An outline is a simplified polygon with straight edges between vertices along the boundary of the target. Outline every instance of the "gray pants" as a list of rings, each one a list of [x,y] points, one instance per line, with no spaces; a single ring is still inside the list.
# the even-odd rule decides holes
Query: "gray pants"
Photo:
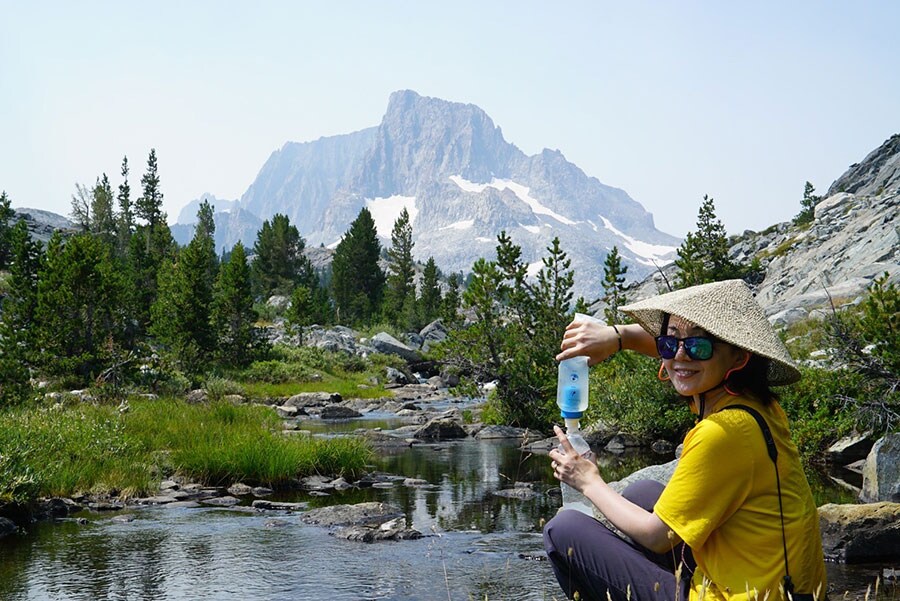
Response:
[[[690,579],[695,565],[690,549],[682,543],[666,554],[657,554],[637,544],[625,541],[597,520],[579,511],[568,510],[560,512],[546,524],[543,532],[544,544],[557,579],[565,594],[571,599],[578,592],[581,600],[607,601],[607,594],[615,601],[671,601],[687,599]],[[663,484],[650,480],[634,482],[623,491],[623,496],[650,512],[663,489]],[[681,581],[677,586],[675,578],[675,566],[683,563]],[[676,588],[680,589],[676,597]]]

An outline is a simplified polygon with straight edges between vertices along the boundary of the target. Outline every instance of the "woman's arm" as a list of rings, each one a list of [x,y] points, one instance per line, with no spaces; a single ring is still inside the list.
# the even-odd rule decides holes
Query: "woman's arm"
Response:
[[[560,361],[579,355],[588,356],[590,366],[601,362],[619,350],[621,337],[621,349],[629,349],[653,357],[658,356],[654,338],[649,334],[638,324],[628,324],[609,326],[593,321],[574,321],[567,326],[561,345],[561,351],[555,358]]]
[[[613,525],[638,543],[654,552],[663,553],[668,551],[681,540],[659,517],[626,499],[612,489],[602,478],[596,465],[574,451],[565,434],[559,427],[555,426],[554,430],[565,452],[564,454],[555,449],[550,452],[555,477],[583,493]]]

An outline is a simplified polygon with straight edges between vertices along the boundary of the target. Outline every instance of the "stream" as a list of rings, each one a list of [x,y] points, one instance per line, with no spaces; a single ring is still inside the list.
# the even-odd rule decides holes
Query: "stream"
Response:
[[[426,480],[430,487],[410,488],[399,483],[314,496],[302,490],[270,496],[270,500],[307,503],[310,508],[328,504],[383,501],[400,507],[407,517],[407,525],[424,533],[423,539],[369,544],[335,538],[322,528],[301,523],[300,514],[278,511],[254,512],[244,505],[232,508],[137,507],[114,513],[84,512],[67,521],[37,524],[26,534],[0,540],[0,601],[121,601],[366,600],[448,600],[529,601],[563,599],[542,552],[541,524],[555,513],[561,502],[546,457],[521,452],[516,441],[482,441],[471,439],[379,451],[374,471]],[[319,435],[343,435],[362,428],[389,430],[406,423],[389,416],[370,415],[360,419],[336,422],[308,420],[300,426]],[[667,462],[672,457],[647,454],[599,454],[602,472],[608,480],[616,480],[647,464]],[[829,578],[840,590],[863,591],[875,578],[873,569],[829,565]],[[530,500],[504,498],[493,493],[513,486],[515,482],[530,482],[537,494]],[[820,484],[813,487],[828,500],[843,502],[840,490]]]

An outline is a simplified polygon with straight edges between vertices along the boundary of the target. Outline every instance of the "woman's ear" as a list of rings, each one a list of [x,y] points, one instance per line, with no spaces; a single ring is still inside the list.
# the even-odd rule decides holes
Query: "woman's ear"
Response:
[[[751,356],[750,352],[743,349],[738,349],[740,352],[736,358],[731,368],[728,373],[741,370],[748,364]]]

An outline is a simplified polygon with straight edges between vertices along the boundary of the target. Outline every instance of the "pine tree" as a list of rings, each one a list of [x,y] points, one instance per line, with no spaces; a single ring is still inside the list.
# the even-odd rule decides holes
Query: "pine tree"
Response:
[[[721,221],[717,219],[713,199],[705,195],[698,214],[697,231],[689,233],[678,250],[675,264],[678,269],[678,287],[682,288],[705,283],[730,279],[744,275],[744,269],[731,261],[728,256],[728,243],[725,229]]]
[[[440,274],[433,257],[430,256],[424,267],[422,279],[420,287],[421,291],[419,299],[419,306],[421,314],[421,321],[422,325],[426,325],[439,317],[441,312],[441,293],[439,285],[439,280]]]
[[[415,311],[415,288],[414,283],[415,269],[412,251],[414,245],[412,239],[412,229],[407,211],[405,206],[394,223],[391,236],[392,244],[388,251],[388,272],[385,290],[385,315],[390,322],[402,327],[410,327]]]
[[[257,235],[257,239],[254,248],[254,256],[251,267],[256,297],[265,299],[274,294],[288,294],[297,283],[301,273],[310,264],[308,259],[303,253],[306,244],[296,227],[291,225],[288,217],[277,213],[272,219],[271,223],[266,219]]]
[[[80,234],[63,241],[58,232],[50,239],[38,280],[35,318],[37,345],[41,350],[40,364],[51,373],[59,375],[77,375],[85,383],[98,374],[108,357],[108,342],[121,342],[124,317],[122,306],[123,285],[120,274],[111,258],[109,246],[91,234]]]
[[[127,156],[123,157],[121,169],[122,182],[118,188],[117,200],[118,204],[118,212],[116,217],[117,225],[117,248],[119,256],[125,256],[129,247],[131,236],[133,235],[135,226],[133,210],[130,195],[130,186],[128,181],[129,171]]]
[[[91,192],[91,232],[99,236],[105,241],[112,244],[117,234],[117,229],[114,208],[114,201],[112,189],[107,175],[103,173]]]
[[[381,305],[385,280],[385,275],[378,262],[381,250],[374,221],[368,209],[363,207],[336,248],[332,265],[332,289],[338,323],[355,324],[368,321]]]
[[[12,235],[13,225],[11,222],[16,212],[11,207],[11,202],[5,191],[0,193],[0,269],[5,268],[9,263],[12,253]]]
[[[189,373],[198,373],[211,362],[216,340],[210,318],[214,287],[217,275],[218,264],[213,241],[214,225],[210,225],[211,206],[205,201],[198,212],[198,224],[191,242],[180,253],[176,262],[164,262],[158,274],[158,295],[151,309],[151,332],[162,342],[167,345]]]
[[[165,219],[165,215],[162,210],[163,194],[160,189],[157,158],[155,149],[151,149],[148,157],[147,170],[141,179],[142,191],[142,196],[138,198],[135,204],[136,215],[147,223],[151,228]]]
[[[41,257],[41,246],[30,238],[25,221],[19,221],[11,230],[11,247],[10,274],[7,293],[0,303],[0,407],[17,403],[25,399],[31,390],[29,368],[33,361],[34,322],[37,299],[37,281]]]
[[[617,246],[614,246],[612,250],[608,253],[604,263],[604,277],[602,284],[604,295],[602,299],[605,303],[604,315],[608,324],[614,324],[623,323],[623,316],[618,309],[627,303],[624,284],[627,266],[622,266],[621,259]]]
[[[444,323],[449,327],[454,327],[459,324],[461,320],[459,312],[461,301],[460,285],[462,278],[460,273],[454,272],[449,275],[447,281],[447,290],[442,299],[440,309],[440,316]]]
[[[215,288],[211,316],[212,325],[217,337],[216,354],[219,361],[225,365],[241,367],[251,363],[262,351],[262,339],[255,325],[257,314],[253,307],[250,270],[243,244],[237,241],[228,259],[221,267]]]
[[[816,204],[821,200],[820,196],[815,195],[815,189],[812,183],[806,180],[803,197],[801,201],[801,211],[793,220],[796,225],[801,225],[812,222],[814,218]]]

